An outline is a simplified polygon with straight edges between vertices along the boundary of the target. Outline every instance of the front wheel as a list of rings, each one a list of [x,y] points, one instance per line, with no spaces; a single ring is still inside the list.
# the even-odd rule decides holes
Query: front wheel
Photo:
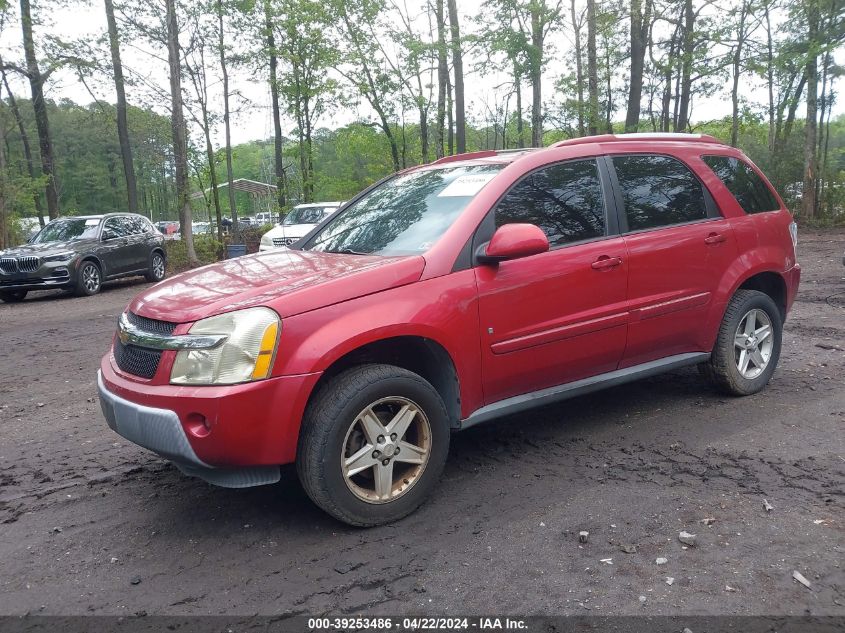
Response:
[[[77,275],[77,281],[75,291],[78,296],[90,296],[96,294],[100,291],[102,281],[100,268],[93,261],[83,261],[78,270]]]
[[[0,291],[0,301],[7,303],[18,303],[23,301],[27,295],[28,291],[24,290],[9,290],[7,291]]]
[[[756,393],[765,387],[774,372],[778,362],[782,343],[782,319],[780,310],[768,295],[755,290],[738,290],[730,302],[724,316],[710,361],[701,366],[704,374],[717,388],[730,395],[742,396]]]
[[[370,364],[354,367],[328,381],[309,405],[303,420],[298,449],[297,470],[306,493],[320,508],[345,523],[358,526],[373,526],[398,520],[415,510],[431,492],[442,472],[448,452],[450,431],[446,409],[437,391],[419,375],[395,366]]]
[[[162,281],[165,277],[166,272],[165,269],[165,257],[158,251],[154,251],[150,257],[149,265],[147,273],[145,275],[146,279],[151,282],[157,282]]]

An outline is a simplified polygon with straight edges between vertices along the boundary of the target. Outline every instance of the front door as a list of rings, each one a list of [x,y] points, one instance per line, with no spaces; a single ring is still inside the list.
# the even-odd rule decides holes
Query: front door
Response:
[[[628,267],[623,237],[609,235],[607,210],[598,166],[595,160],[575,160],[543,167],[517,182],[493,210],[496,227],[509,223],[532,223],[543,229],[549,239],[551,251],[531,257],[476,267],[481,331],[482,377],[486,404],[616,369],[625,347],[627,318],[625,302]]]

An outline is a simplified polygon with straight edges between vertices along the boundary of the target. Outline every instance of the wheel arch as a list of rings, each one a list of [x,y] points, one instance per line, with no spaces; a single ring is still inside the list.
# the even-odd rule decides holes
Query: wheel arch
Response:
[[[418,374],[430,383],[442,398],[447,410],[451,427],[457,428],[461,415],[461,403],[459,375],[452,357],[443,344],[432,338],[418,334],[400,334],[371,340],[341,354],[333,358],[325,369],[309,395],[308,402],[312,400],[322,387],[335,376],[344,371],[357,365],[373,363],[393,365]]]
[[[79,265],[77,267],[77,273],[79,269],[84,262],[88,261],[92,262],[98,266],[102,279],[101,278],[101,284],[107,274],[107,272],[104,266],[103,260],[95,254],[91,253],[82,256],[79,261]]]

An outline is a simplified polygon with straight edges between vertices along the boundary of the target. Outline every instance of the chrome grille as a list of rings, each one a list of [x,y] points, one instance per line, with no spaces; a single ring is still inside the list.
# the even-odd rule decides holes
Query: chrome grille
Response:
[[[297,241],[298,238],[272,238],[274,247],[281,247],[290,245]]]
[[[16,258],[0,258],[0,272],[7,274],[12,274],[18,271],[17,262]]]
[[[32,272],[36,271],[39,267],[39,258],[32,256],[26,256],[22,257],[17,257],[17,266],[20,272]]]
[[[130,345],[125,345],[116,337],[114,348],[114,357],[119,368],[126,373],[149,379],[155,375],[162,355],[162,351]],[[162,321],[140,316],[130,312],[126,312],[127,318],[131,324],[141,329],[152,333],[169,335],[173,332],[177,324],[172,322]]]

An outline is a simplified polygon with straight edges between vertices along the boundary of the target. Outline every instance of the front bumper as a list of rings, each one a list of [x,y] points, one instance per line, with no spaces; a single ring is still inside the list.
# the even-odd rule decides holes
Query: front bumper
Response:
[[[185,474],[195,476],[215,485],[232,488],[238,488],[275,483],[280,479],[279,466],[264,466],[224,469],[215,468],[202,461],[194,451],[176,413],[171,410],[149,407],[131,402],[110,392],[104,384],[101,372],[98,372],[98,390],[102,411],[110,428],[123,437],[140,446],[150,450],[171,461]]]
[[[66,262],[42,263],[37,270],[27,273],[21,273],[7,274],[0,272],[0,290],[39,290],[59,288],[73,288],[76,271],[77,261],[76,259]]]

